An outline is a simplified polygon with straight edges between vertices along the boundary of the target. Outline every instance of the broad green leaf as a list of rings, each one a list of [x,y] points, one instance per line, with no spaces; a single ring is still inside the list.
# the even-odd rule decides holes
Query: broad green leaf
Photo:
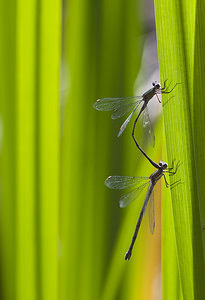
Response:
[[[177,185],[171,192],[172,198],[172,208],[179,272],[182,288],[183,299],[202,299],[205,293],[205,287],[203,283],[205,279],[205,271],[202,241],[202,234],[200,217],[201,213],[200,198],[203,189],[196,162],[199,158],[197,154],[195,145],[201,143],[201,136],[195,133],[196,128],[200,128],[202,118],[194,113],[194,106],[203,102],[203,98],[199,94],[199,89],[195,90],[195,81],[198,81],[197,85],[203,84],[202,77],[195,72],[196,67],[201,70],[201,65],[204,56],[200,56],[196,43],[195,33],[198,33],[198,43],[203,43],[202,32],[204,28],[202,23],[196,19],[195,11],[196,1],[180,1],[171,0],[163,2],[156,0],[155,5],[159,61],[161,78],[161,82],[167,78],[174,83],[181,82],[171,94],[176,95],[163,107],[166,142],[168,161],[170,164],[173,159],[180,160],[182,164],[175,177],[177,180],[181,179],[181,184]],[[203,168],[204,162],[200,162],[200,169]],[[203,16],[203,9],[200,9],[201,16]],[[169,263],[168,257],[163,262]],[[169,273],[170,278],[176,275]],[[176,179],[172,178],[171,183]],[[163,100],[167,99],[167,95]],[[199,173],[203,176],[202,172]]]
[[[1,65],[0,74],[1,81],[0,98],[1,137],[0,168],[1,194],[0,220],[1,262],[1,298],[6,300],[21,299],[58,299],[58,211],[59,189],[59,150],[60,146],[59,127],[59,90],[60,38],[60,23],[61,1],[32,1],[19,0],[7,2],[1,1],[0,5],[1,35],[0,61]]]
[[[101,112],[93,109],[93,103],[99,98],[107,97],[132,96],[134,83],[139,67],[139,59],[140,55],[137,38],[138,29],[136,17],[136,1],[102,1],[98,3],[94,1],[87,2],[71,0],[67,3],[65,13],[65,38],[63,48],[63,58],[65,74],[70,74],[66,79],[68,85],[64,99],[66,103],[64,114],[62,130],[61,167],[61,196],[60,219],[60,239],[62,246],[59,277],[60,287],[60,299],[99,299],[103,293],[106,277],[109,271],[109,267],[122,212],[104,184],[105,179],[113,172],[118,171],[120,176],[123,163],[123,136],[117,139],[117,134],[122,121],[112,120],[110,112]],[[131,141],[129,129],[127,128],[127,135]],[[113,272],[117,275],[118,269]],[[122,135],[126,136],[126,130]]]

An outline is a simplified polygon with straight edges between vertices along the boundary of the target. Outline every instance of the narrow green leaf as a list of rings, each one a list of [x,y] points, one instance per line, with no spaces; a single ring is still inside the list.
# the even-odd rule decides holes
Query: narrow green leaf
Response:
[[[15,253],[16,248],[15,229],[16,225],[15,221],[16,183],[16,158],[15,154],[16,148],[16,110],[16,58],[15,54],[16,48],[16,1],[4,2],[6,1],[0,1],[0,34],[1,38],[0,57],[0,79],[1,83],[0,94],[1,130],[2,133],[1,138],[0,169],[1,183],[1,199],[0,222],[0,233],[1,245],[0,249],[1,269],[1,297],[7,300],[11,300],[15,299],[15,280],[16,276]]]
[[[16,42],[17,46],[16,53],[16,112],[16,186],[16,262],[16,299],[36,299],[37,294],[36,285],[36,243],[35,220],[35,202],[36,176],[35,129],[36,122],[35,115],[35,106],[36,100],[35,95],[36,83],[35,79],[36,63],[36,10],[35,1],[27,2],[23,0],[17,2],[17,38]]]
[[[54,300],[58,299],[58,211],[59,189],[59,153],[60,147],[59,140],[60,136],[59,119],[59,76],[61,33],[60,31],[61,1],[52,1],[44,0],[39,3],[38,12],[38,23],[37,62],[38,66],[37,71],[37,95],[38,99],[37,108],[37,161],[38,165],[37,174],[37,180],[38,188],[37,192],[38,202],[37,228],[40,236],[39,240],[40,270],[39,286],[42,299],[47,299]]]
[[[164,185],[162,192],[163,196],[162,207],[162,262],[162,291],[163,299],[171,300],[174,299],[184,299],[179,297],[182,297],[181,283],[180,279],[177,259],[176,242],[174,228],[172,210],[170,187],[168,190]],[[163,159],[167,162],[167,156],[165,150],[163,154]],[[165,145],[165,136],[163,139],[163,145]]]
[[[192,112],[193,116],[193,126],[192,126],[194,142],[194,150],[196,166],[197,185],[199,198],[199,206],[200,210],[202,227],[204,228],[205,220],[205,188],[204,184],[205,178],[205,172],[204,174],[205,164],[204,156],[205,142],[204,136],[205,130],[205,121],[204,114],[205,110],[204,93],[205,71],[205,55],[204,51],[205,43],[205,36],[204,32],[205,28],[205,21],[204,16],[205,10],[205,6],[204,2],[197,1],[196,6],[196,16],[195,39],[195,43],[194,50],[195,48],[194,59],[193,94],[193,108]],[[205,256],[205,230],[203,230],[203,240],[204,258]]]

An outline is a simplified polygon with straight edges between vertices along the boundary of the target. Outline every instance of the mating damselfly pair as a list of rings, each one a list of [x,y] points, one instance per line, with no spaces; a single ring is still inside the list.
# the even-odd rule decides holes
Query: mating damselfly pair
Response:
[[[161,102],[158,96],[160,94],[167,94],[171,93],[178,83],[176,83],[172,89],[168,90],[169,86],[166,85],[167,80],[165,80],[163,89],[158,82],[153,82],[153,87],[141,96],[118,98],[105,98],[99,99],[94,103],[93,107],[98,110],[103,111],[113,111],[111,117],[114,119],[120,118],[131,111],[131,112],[122,125],[118,134],[118,138],[122,134],[136,111],[139,105],[142,104],[138,114],[134,122],[132,133],[132,137],[137,147],[148,160],[157,170],[148,177],[115,176],[109,176],[105,181],[106,186],[112,189],[124,189],[133,187],[133,189],[120,198],[120,207],[124,207],[128,205],[138,197],[145,187],[148,187],[143,206],[140,213],[131,244],[125,256],[125,260],[129,260],[131,256],[133,247],[138,234],[139,229],[148,203],[150,200],[150,205],[149,220],[151,233],[153,233],[155,227],[154,204],[154,192],[153,190],[155,185],[163,176],[167,187],[171,187],[170,186],[166,179],[165,174],[167,173],[171,175],[176,174],[177,169],[179,166],[179,161],[174,169],[174,165],[170,168],[168,168],[168,164],[162,161],[157,164],[149,157],[139,145],[135,137],[135,130],[136,124],[141,114],[143,114],[142,122],[152,146],[154,146],[155,140],[154,134],[150,120],[147,106],[150,100],[156,95],[158,101]]]

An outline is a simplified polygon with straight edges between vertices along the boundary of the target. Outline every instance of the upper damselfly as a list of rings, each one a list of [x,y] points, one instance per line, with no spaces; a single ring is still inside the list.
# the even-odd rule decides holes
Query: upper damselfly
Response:
[[[153,235],[155,225],[154,202],[154,192],[153,190],[155,185],[163,175],[165,182],[167,188],[171,186],[166,180],[165,173],[172,175],[176,174],[177,170],[179,166],[179,161],[174,169],[174,165],[170,168],[168,168],[168,164],[160,160],[159,164],[156,164],[157,170],[148,177],[142,177],[120,176],[109,176],[105,181],[106,186],[112,189],[122,189],[134,187],[131,191],[124,195],[120,199],[120,207],[125,207],[137,198],[144,188],[148,186],[147,192],[145,198],[143,206],[141,210],[135,230],[130,247],[129,248],[125,255],[125,260],[129,260],[132,254],[133,247],[137,237],[138,233],[147,205],[150,199],[149,212],[149,220],[150,230]],[[176,184],[178,181],[172,184],[172,185]]]
[[[158,96],[160,94],[167,94],[171,93],[178,83],[176,83],[172,89],[168,91],[169,87],[166,84],[167,80],[164,80],[164,88],[161,88],[159,83],[155,82],[152,83],[153,87],[146,92],[140,96],[127,97],[117,98],[105,98],[99,99],[95,102],[93,106],[96,110],[103,111],[113,111],[111,118],[113,119],[117,119],[122,117],[129,112],[132,111],[121,126],[118,134],[118,138],[122,134],[127,126],[136,110],[140,104],[143,104],[136,118],[134,123],[132,135],[134,139],[134,133],[136,124],[139,117],[143,113],[142,123],[143,127],[146,131],[146,135],[152,146],[154,147],[155,141],[154,132],[151,124],[148,110],[147,105],[150,100],[156,95],[158,101],[161,102]]]

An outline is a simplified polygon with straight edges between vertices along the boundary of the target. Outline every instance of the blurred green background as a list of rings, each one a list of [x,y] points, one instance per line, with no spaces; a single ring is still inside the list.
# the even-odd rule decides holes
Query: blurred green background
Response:
[[[103,181],[110,175],[149,176],[154,170],[138,151],[132,141],[130,124],[120,139],[116,137],[123,120],[112,121],[109,113],[95,111],[92,106],[97,98],[139,95],[151,87],[152,81],[159,79],[154,13],[154,5],[152,1],[131,0],[127,1],[119,0],[66,0],[62,2],[58,0],[12,0],[0,2],[0,35],[1,39],[0,56],[0,192],[0,299],[30,300],[41,299],[45,300],[140,299],[162,299],[161,252],[161,182],[155,187],[156,225],[154,236],[150,235],[147,214],[143,221],[131,260],[125,263],[124,256],[130,244],[143,199],[144,194],[129,207],[120,210],[119,203],[121,192],[108,190]],[[156,100],[152,107],[156,141],[155,149],[148,148],[138,123],[136,134],[140,142],[154,161],[158,162],[162,157],[162,147],[164,141],[162,118],[157,117],[161,106]],[[180,300],[181,295],[174,237],[172,215],[164,219],[164,223],[169,229],[168,241],[172,255],[171,266],[163,270],[164,274],[172,273],[175,291]],[[171,211],[170,195],[166,190],[166,210]],[[162,158],[166,161],[165,151]]]

